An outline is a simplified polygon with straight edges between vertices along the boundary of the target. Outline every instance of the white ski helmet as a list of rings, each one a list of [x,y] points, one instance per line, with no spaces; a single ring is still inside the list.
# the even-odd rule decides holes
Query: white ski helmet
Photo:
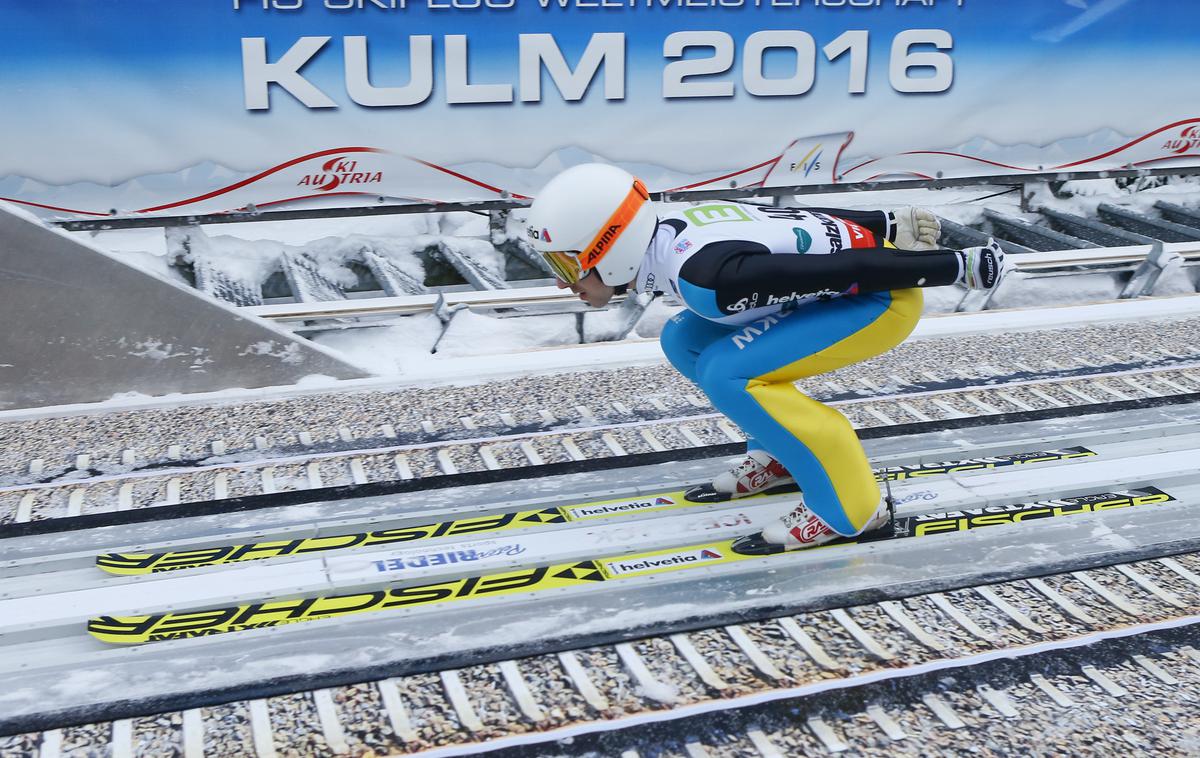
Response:
[[[602,282],[610,286],[625,285],[634,279],[657,226],[657,215],[644,184],[630,173],[611,165],[592,163],[571,167],[552,178],[536,196],[527,218],[527,238],[532,247],[543,255],[559,279],[569,284],[576,282],[594,268]]]

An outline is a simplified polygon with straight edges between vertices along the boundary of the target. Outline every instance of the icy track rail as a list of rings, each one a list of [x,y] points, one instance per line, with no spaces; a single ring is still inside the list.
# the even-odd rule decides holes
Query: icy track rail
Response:
[[[123,648],[105,646],[81,634],[80,614],[213,607],[238,598],[374,586],[367,567],[414,551],[386,550],[129,578],[105,577],[81,564],[103,547],[92,531],[75,557],[52,551],[6,564],[4,619],[25,619],[0,629],[8,689],[3,732],[46,727],[40,734],[14,738],[44,745],[89,730],[122,745],[130,741],[203,749],[231,726],[223,714],[240,713],[260,756],[277,746],[325,754],[368,746],[408,752],[437,746],[454,755],[486,738],[519,744],[685,717],[709,710],[772,702],[990,660],[998,655],[1044,655],[1100,637],[1142,635],[1192,623],[1200,598],[1192,511],[1200,492],[1195,466],[1200,408],[1184,406],[1086,416],[1052,430],[1036,421],[875,440],[871,456],[888,467],[1082,445],[1095,455],[899,480],[894,484],[902,515],[1149,486],[1171,493],[1174,502],[869,545],[851,546],[634,579],[597,588],[464,601],[461,607],[426,607]],[[510,559],[506,568],[596,556],[598,544],[606,555],[725,538],[767,517],[778,498],[534,530],[562,536],[541,553]],[[529,501],[489,486],[444,515],[477,514],[483,497],[499,498],[491,509],[575,502],[614,474],[545,480],[545,496]],[[692,480],[708,461],[619,472],[620,491]],[[67,707],[72,688],[44,685],[74,676],[123,682],[102,707]],[[471,573],[442,565],[403,574],[404,583],[443,580]],[[118,720],[98,727],[60,727],[109,713]],[[292,691],[300,681],[320,689],[249,702],[242,699]],[[463,538],[447,538],[421,549],[465,549]],[[807,723],[812,738],[822,741],[837,732]],[[181,709],[174,717],[149,718],[164,707]],[[230,537],[208,525],[208,543]],[[425,517],[432,502],[409,502]],[[136,600],[123,588],[137,580]],[[183,520],[158,528],[188,529]]]
[[[1195,619],[1200,610],[1200,540],[1197,535],[1200,360],[1187,330],[1148,325],[1145,333],[1179,335],[1156,343],[1136,331],[1109,332],[1100,350],[1086,331],[1069,332],[1071,361],[1040,344],[1017,363],[986,355],[980,371],[922,376],[924,363],[872,366],[853,377],[832,376],[824,389],[857,422],[874,463],[892,472],[902,518],[943,513],[942,526],[992,506],[983,519],[1056,507],[1045,500],[1155,488],[1171,500],[1046,518],[1001,520],[990,526],[790,555],[615,576],[587,582],[242,631],[129,646],[103,643],[85,632],[87,618],[201,611],[233,604],[437,585],[468,586],[474,577],[621,560],[724,544],[790,507],[789,495],[687,508],[615,509],[596,518],[523,524],[511,531],[433,534],[408,542],[137,576],[109,576],[94,566],[99,554],[197,550],[256,541],[316,539],[360,531],[495,519],[516,509],[549,511],[599,499],[638,499],[702,480],[738,447],[736,432],[686,394],[662,394],[644,406],[621,403],[524,409],[525,427],[475,414],[443,420],[381,453],[339,434],[343,449],[303,448],[220,463],[249,465],[250,495],[207,502],[205,487],[179,487],[180,503],[117,510],[102,496],[78,498],[90,510],[72,518],[39,509],[37,520],[1,525],[0,619],[0,755],[57,755],[85,749],[119,754],[243,755],[508,751],[514,754],[628,754],[662,747],[668,755],[782,754],[878,750],[882,754],[919,754],[989,742],[1020,750],[1045,749],[1047,719],[1064,735],[1105,733],[1110,707],[1134,718],[1156,719],[1168,702],[1185,701],[1197,676]],[[187,470],[215,462],[197,458],[158,478],[86,483],[106,471],[47,471],[43,489],[0,493],[6,504],[44,495],[47,508],[69,505],[72,491],[187,478]],[[263,493],[260,462],[274,468],[275,481],[303,488],[315,462],[320,488]],[[473,552],[481,558],[455,564],[428,557]],[[394,480],[397,454],[409,463],[412,479]],[[354,485],[354,458],[371,478]],[[334,454],[281,464],[279,457]],[[1149,726],[1138,738],[1161,740]]]
[[[489,435],[474,422],[457,430],[428,432],[424,441],[358,447],[352,438],[336,448],[274,455],[221,455],[183,465],[166,463],[111,474],[81,467],[39,482],[0,485],[0,537],[169,518],[185,513],[235,511],[367,495],[395,494],[464,483],[499,481],[529,475],[557,456],[561,472],[621,467],[634,449],[649,450],[671,460],[682,455],[733,455],[745,438],[700,396],[688,395],[668,403],[651,397],[651,407],[635,411],[617,402],[607,413],[586,407],[573,408],[576,418],[564,419],[545,410],[543,424]],[[1041,369],[1017,361],[1010,367],[983,366],[988,378],[944,378],[928,372],[924,383],[884,387],[862,378],[863,389],[853,391],[829,381],[821,399],[842,411],[864,438],[993,421],[1065,418],[1117,401],[1125,409],[1190,402],[1200,391],[1200,351],[1189,354],[1160,354],[1154,367],[1139,366],[1135,354],[1122,358],[1110,355],[1109,365],[1083,364],[1070,368],[1051,361]],[[207,499],[221,504],[194,505]],[[292,488],[281,492],[281,480]],[[680,404],[692,412],[679,414]]]

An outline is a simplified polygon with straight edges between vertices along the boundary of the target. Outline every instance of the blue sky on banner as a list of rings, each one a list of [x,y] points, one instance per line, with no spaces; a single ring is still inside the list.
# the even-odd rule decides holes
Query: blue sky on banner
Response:
[[[0,135],[11,148],[0,160],[0,174],[19,173],[52,181],[80,177],[112,182],[147,170],[171,170],[209,157],[248,170],[332,142],[373,144],[444,162],[491,158],[513,166],[532,165],[557,146],[573,144],[622,160],[652,160],[690,170],[712,165],[712,156],[697,156],[697,147],[723,137],[727,126],[753,123],[760,152],[776,151],[798,135],[856,130],[858,146],[879,151],[954,145],[980,135],[999,141],[1047,141],[1111,126],[1135,134],[1197,113],[1195,29],[1200,25],[1198,0],[963,0],[936,0],[933,7],[882,0],[877,8],[829,8],[811,0],[787,0],[793,7],[769,7],[770,0],[719,0],[742,7],[687,7],[682,0],[667,8],[640,0],[631,8],[558,8],[558,0],[489,0],[513,8],[432,9],[476,0],[408,0],[406,8],[344,11],[328,10],[321,0],[303,0],[301,10],[262,10],[262,0],[243,0],[241,11],[229,0],[59,0],[55,2],[0,1],[0,96],[8,105],[0,114]],[[607,102],[597,77],[582,103],[565,104],[543,74],[542,102],[447,106],[443,34],[468,35],[471,82],[517,84],[519,33],[551,33],[569,61],[576,61],[594,32],[625,32],[628,70],[624,98]],[[744,92],[741,44],[750,33],[768,29],[801,29],[813,35],[818,48],[815,86],[801,97],[757,97]],[[273,85],[269,112],[245,110],[240,39],[265,36],[272,61],[304,35],[334,38],[301,72],[338,104],[336,109],[312,110]],[[734,66],[716,78],[735,82],[733,98],[663,99],[663,39],[678,30],[721,30],[738,43]],[[364,34],[370,43],[371,83],[396,87],[408,82],[408,35],[434,35],[434,93],[422,105],[400,108],[358,107],[346,94],[340,37]],[[954,36],[954,87],[938,95],[901,95],[888,85],[888,55],[894,34],[912,28],[945,29]],[[818,49],[849,29],[871,29],[866,96],[847,93],[848,57],[829,63]],[[777,78],[795,70],[795,55],[774,49],[765,55],[763,75]],[[613,117],[638,119],[648,139],[622,140],[613,134]],[[498,139],[472,147],[483,115]],[[727,162],[736,165],[758,153],[742,145]],[[133,157],[113,168],[111,152]],[[658,148],[673,132],[677,149]],[[693,48],[688,59],[709,54]],[[285,6],[300,0],[267,0]]]
[[[721,29],[737,36],[761,29],[803,28],[819,39],[830,38],[849,28],[897,29],[928,25],[950,30],[964,53],[982,56],[1018,55],[1051,47],[1079,52],[1120,48],[1126,49],[1195,47],[1195,23],[1200,15],[1195,0],[965,0],[960,8],[951,0],[937,0],[932,8],[913,2],[900,8],[885,0],[877,7],[817,7],[812,0],[773,0],[797,4],[791,7],[768,7],[765,0],[745,0],[742,7],[687,7],[679,0],[670,8],[648,7],[647,0],[625,8],[558,7],[578,0],[490,0],[514,5],[508,8],[432,9],[428,6],[483,0],[408,0],[406,8],[392,10],[370,6],[353,11],[331,10],[312,0],[297,10],[262,10],[261,0],[245,0],[240,10],[232,10],[233,0],[172,2],[165,0],[59,0],[43,3],[3,0],[4,27],[0,59],[6,70],[44,70],[93,58],[131,65],[191,66],[199,59],[218,66],[218,71],[241,72],[236,43],[243,36],[262,36],[284,45],[303,35],[368,35],[379,46],[409,34],[466,33],[479,54],[501,64],[516,53],[509,35],[524,32],[550,32],[566,43],[582,44],[595,31],[626,31],[631,49],[648,50],[659,56],[664,33],[682,29]],[[1063,28],[1082,18],[1081,30],[1062,39],[1047,38],[1046,31]],[[271,0],[284,4],[301,0]],[[328,0],[332,4],[356,0]]]

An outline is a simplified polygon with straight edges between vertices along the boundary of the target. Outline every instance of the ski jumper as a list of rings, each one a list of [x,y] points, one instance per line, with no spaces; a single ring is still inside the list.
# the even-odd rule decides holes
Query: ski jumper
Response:
[[[832,529],[844,535],[859,534],[880,503],[880,490],[855,431],[843,414],[801,393],[792,383],[801,378],[825,373],[888,351],[909,336],[922,313],[923,297],[918,287],[948,285],[959,276],[959,259],[954,251],[909,252],[896,250],[889,240],[895,233],[887,212],[783,208],[712,202],[661,218],[635,283],[639,291],[661,293],[687,307],[665,324],[660,341],[669,362],[708,396],[713,405],[746,432],[749,448],[764,448],[787,468],[803,491],[806,505]]]

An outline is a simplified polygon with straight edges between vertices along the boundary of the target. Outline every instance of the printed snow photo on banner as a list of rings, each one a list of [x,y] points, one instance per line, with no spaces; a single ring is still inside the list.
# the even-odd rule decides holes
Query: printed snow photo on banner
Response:
[[[1200,5],[1182,0],[1119,0],[1104,3],[962,0],[845,2],[830,0],[586,3],[575,0],[436,0],[359,3],[337,0],[264,0],[172,5],[143,0],[119,0],[104,4],[26,4],[8,9],[0,39],[0,63],[9,74],[1,84],[0,134],[8,148],[0,158],[0,198],[49,217],[210,213],[247,209],[527,198],[562,169],[588,162],[613,163],[642,178],[653,193],[1200,165],[1200,106],[1187,96],[1198,60],[1193,32],[1200,24]],[[82,140],[78,124],[92,124]]]

